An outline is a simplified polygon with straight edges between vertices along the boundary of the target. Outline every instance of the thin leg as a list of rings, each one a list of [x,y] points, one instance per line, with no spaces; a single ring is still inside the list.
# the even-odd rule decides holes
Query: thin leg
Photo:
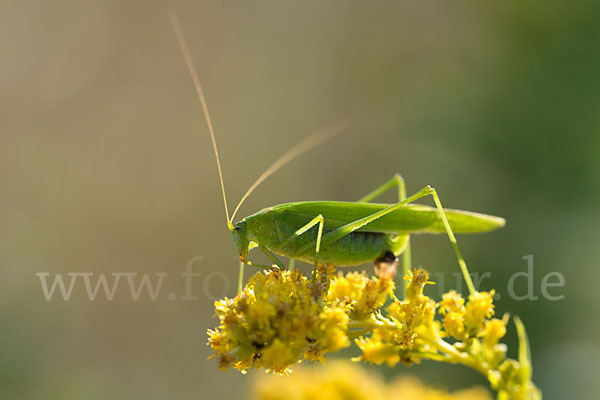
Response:
[[[406,188],[404,178],[399,174],[395,174],[390,180],[365,196],[357,201],[360,202],[369,202],[382,194],[388,190],[397,187],[398,191],[399,201],[401,202],[406,199]],[[403,289],[402,297],[405,297],[407,282],[402,278],[407,275],[411,268],[411,256],[410,235],[407,235],[407,243],[402,253],[403,266],[402,271],[402,275],[400,278],[402,285],[402,291]],[[399,254],[395,255],[399,257]]]
[[[285,265],[279,258],[268,249],[266,247],[252,243],[251,243],[248,250],[250,250],[257,247],[271,259],[276,266],[280,269],[285,269]],[[238,288],[240,292],[243,284],[244,264],[251,265],[249,266],[254,267],[261,268],[270,270],[274,269],[272,265],[266,265],[253,262],[249,260],[245,260],[247,261],[240,263],[240,274],[238,282]]]
[[[314,261],[314,265],[312,277],[312,281],[314,282],[316,281],[316,277],[318,265],[318,259],[322,237],[323,228],[324,224],[324,220],[322,215],[316,216],[319,220],[319,224],[317,238],[316,249]]]
[[[262,264],[252,262],[248,260],[244,263],[250,266],[260,268],[269,270],[273,270],[273,268],[275,267]]]
[[[268,258],[280,269],[285,269],[285,266],[283,262],[277,258],[275,254],[274,254],[264,246],[259,245],[253,247],[258,247]],[[265,269],[272,270],[274,266],[269,266],[262,264],[256,263],[246,259],[245,264],[251,266]]]
[[[402,278],[401,276],[402,284],[402,298],[406,298],[406,287],[408,283],[404,278],[408,273],[411,269],[411,249],[410,236],[408,236],[406,246],[404,251],[402,254],[403,265],[402,270]]]
[[[441,217],[444,226],[448,236],[454,248],[458,261],[460,267],[468,287],[471,293],[475,291],[472,281],[468,272],[466,264],[460,252],[454,235],[448,222],[447,218],[435,189],[430,186],[427,186],[408,198],[373,214],[355,221],[347,224],[324,235],[319,244],[325,246],[330,245],[343,237],[388,214],[408,204],[428,195],[432,195]],[[310,250],[313,246],[318,245],[313,242],[306,245],[299,249],[299,255]]]
[[[243,285],[244,267],[244,262],[242,262],[240,261],[239,273],[238,282],[238,294],[241,294]]]
[[[369,202],[371,201],[393,187],[397,187],[399,194],[399,201],[406,199],[406,190],[405,183],[403,177],[399,174],[395,174],[390,180],[365,196],[358,200],[358,202]]]
[[[432,188],[432,194],[435,204],[439,211],[447,233],[450,241],[452,244],[457,257],[460,268],[470,293],[476,292],[466,264],[463,258],[457,243],[456,239],[448,221],[437,192]]]
[[[293,236],[289,237],[281,246],[283,248],[289,244],[292,240],[308,231],[309,229],[318,224],[318,230],[315,248],[314,266],[312,274],[312,280],[315,282],[318,265],[318,258],[320,250],[321,244],[322,235],[324,223],[324,219],[322,215],[318,215],[310,221],[305,225],[296,231]]]
[[[273,263],[277,265],[280,269],[284,270],[286,268],[283,262],[276,257],[274,253],[273,253],[265,247],[261,245],[257,246],[270,258]]]

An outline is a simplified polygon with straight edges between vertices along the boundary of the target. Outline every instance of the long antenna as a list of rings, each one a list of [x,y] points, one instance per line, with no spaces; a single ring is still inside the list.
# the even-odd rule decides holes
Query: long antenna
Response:
[[[330,121],[321,127],[311,135],[295,145],[278,159],[260,175],[245,193],[236,207],[231,217],[232,222],[240,207],[253,191],[265,180],[271,175],[286,164],[304,153],[317,146],[341,132],[344,125],[343,121],[338,118]]]
[[[233,229],[229,215],[221,165],[214,132],[210,116],[202,87],[201,86],[196,67],[194,63],[182,28],[178,17],[176,13],[170,11],[169,18],[172,26],[186,63],[197,93],[209,130],[217,165],[225,211],[226,213],[228,228]]]

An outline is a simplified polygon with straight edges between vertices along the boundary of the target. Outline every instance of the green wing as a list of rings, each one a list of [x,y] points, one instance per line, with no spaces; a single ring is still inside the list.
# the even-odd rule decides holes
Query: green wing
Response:
[[[322,214],[325,221],[325,230],[332,230],[391,206],[392,204],[345,202],[330,201],[309,201],[283,204],[264,209],[257,214],[264,213],[279,222],[294,226],[301,227],[317,215]],[[359,229],[358,231],[392,233],[398,234],[409,233],[445,233],[442,220],[436,208],[422,205],[410,204],[384,216]],[[449,209],[444,209],[451,227],[455,233],[480,233],[494,230],[505,226],[504,218],[478,213]]]

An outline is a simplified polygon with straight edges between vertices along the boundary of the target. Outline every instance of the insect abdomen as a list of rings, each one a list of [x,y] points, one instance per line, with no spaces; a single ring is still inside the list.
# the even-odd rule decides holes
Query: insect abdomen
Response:
[[[373,261],[387,251],[392,251],[396,253],[399,250],[388,234],[376,232],[366,232],[356,231],[327,246],[322,246],[320,250],[319,261],[333,264],[337,266],[349,266]],[[310,253],[306,254],[301,258],[309,262],[314,262],[314,247]],[[313,238],[316,240],[316,233]]]
[[[386,251],[400,252],[406,244],[403,236],[397,236],[379,232],[373,232],[355,231],[329,245],[321,245],[319,257],[319,262],[333,264],[337,266],[350,266],[373,261]],[[303,234],[294,237],[295,232],[301,227],[275,220],[264,216],[260,221],[253,220],[249,226],[255,241],[265,246],[270,250],[280,255],[294,258],[311,263],[314,262],[315,246],[317,235],[317,225]],[[302,254],[298,251],[307,244],[312,244],[312,248]],[[332,230],[323,230],[324,236]],[[289,241],[290,236],[294,239]]]

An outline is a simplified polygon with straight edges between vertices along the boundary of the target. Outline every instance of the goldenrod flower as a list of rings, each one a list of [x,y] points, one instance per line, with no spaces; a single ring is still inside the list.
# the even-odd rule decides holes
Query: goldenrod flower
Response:
[[[483,346],[490,348],[496,345],[499,341],[506,333],[506,321],[494,318],[495,319],[486,320],[483,335]]]
[[[344,276],[340,274],[332,279],[327,296],[327,300],[332,304],[339,305],[345,308],[354,320],[361,320],[367,318],[384,305],[388,298],[393,296],[394,287],[394,282],[389,278],[368,278],[365,272],[360,273],[352,272]]]
[[[409,300],[414,300],[419,296],[423,294],[423,289],[426,284],[436,284],[429,280],[429,276],[428,272],[420,268],[415,270],[410,271],[403,279],[409,282],[406,289],[406,298]]]
[[[450,312],[452,312],[464,314],[466,310],[464,306],[464,300],[461,294],[453,290],[452,290],[442,295],[442,300],[440,303],[440,313],[444,314]]]
[[[444,362],[464,364],[481,372],[504,398],[540,400],[539,390],[530,382],[530,361],[522,357],[520,362],[506,358],[506,346],[498,341],[506,334],[507,317],[502,320],[494,318],[493,292],[472,292],[466,301],[455,290],[444,294],[439,304],[424,294],[425,285],[432,284],[426,271],[417,268],[404,277],[408,281],[405,299],[398,299],[393,295],[394,284],[390,277],[370,277],[364,272],[333,275],[333,268],[321,267],[315,281],[296,271],[276,270],[254,274],[239,295],[232,299],[226,298],[215,303],[216,314],[220,322],[216,329],[208,331],[209,341],[221,368],[233,367],[243,372],[252,369],[265,369],[276,374],[289,375],[292,366],[303,360],[325,362],[326,353],[340,350],[351,345],[353,339],[362,354],[353,360],[393,366],[400,362],[409,365],[428,359]],[[441,322],[435,319],[437,307],[443,318]],[[443,339],[450,337],[453,342],[449,343]],[[391,299],[387,309],[382,306]],[[451,398],[440,394],[439,399]]]
[[[494,290],[487,292],[475,292],[469,295],[469,300],[466,305],[466,310],[464,320],[467,331],[470,336],[476,336],[483,330],[485,319],[494,316],[494,310],[493,299],[495,292]]]
[[[326,301],[322,301],[326,287],[322,282],[313,282],[298,271],[272,271],[254,275],[238,296],[233,299],[224,299],[215,303],[215,308],[220,324],[218,328],[209,331],[209,344],[217,354],[220,368],[234,367],[243,372],[247,370],[264,368],[279,375],[289,373],[289,367],[303,359],[323,361],[325,352],[339,350],[350,345],[350,340],[347,335],[348,315],[345,307]],[[365,285],[370,281],[365,277]]]
[[[385,363],[391,367],[395,366],[400,360],[400,347],[392,342],[384,340],[382,337],[383,332],[376,330],[371,337],[362,337],[356,340],[355,342],[362,352],[361,356],[354,359],[357,361],[365,361],[379,365]]]
[[[254,380],[251,399],[256,400],[338,400],[346,399],[359,400],[493,400],[489,392],[482,388],[476,388],[450,393],[442,389],[428,387],[416,378],[407,376],[398,377],[387,383],[377,374],[364,370],[356,364],[340,361],[336,361],[324,367],[302,368],[297,368],[291,376],[283,377],[268,375],[257,376]]]
[[[323,310],[319,317],[319,326],[315,336],[323,350],[330,351],[336,351],[341,349],[350,345],[350,342],[346,334],[349,319],[344,309],[339,307],[333,307]]]

